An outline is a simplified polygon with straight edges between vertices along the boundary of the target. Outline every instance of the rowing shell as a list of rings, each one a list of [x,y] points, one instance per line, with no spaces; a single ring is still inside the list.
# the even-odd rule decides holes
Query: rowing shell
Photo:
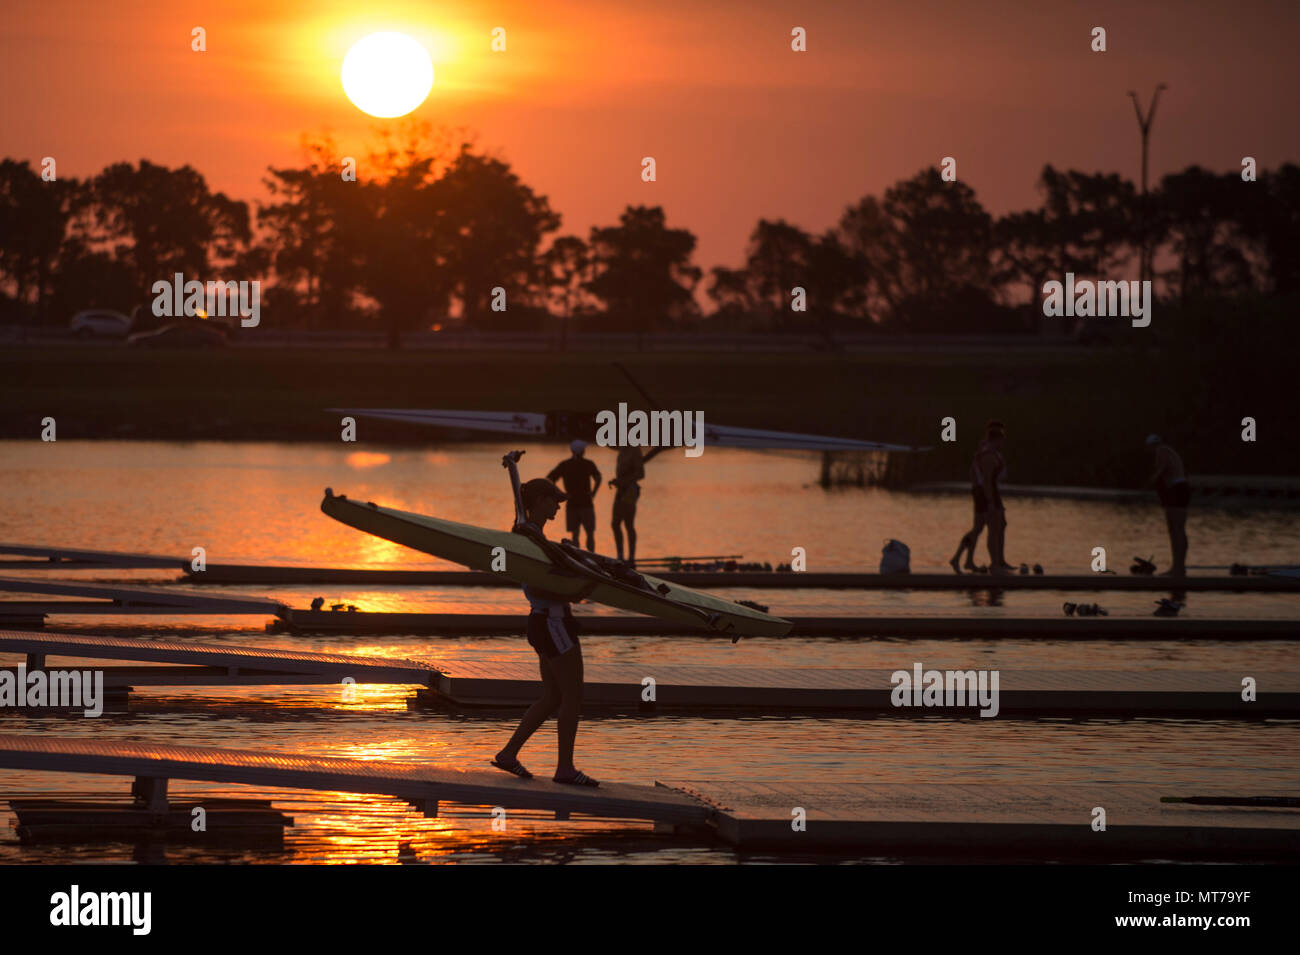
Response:
[[[793,626],[790,621],[699,591],[643,574],[636,576],[646,584],[642,587],[598,569],[598,557],[573,549],[574,558],[560,553],[561,566],[551,559],[537,543],[517,533],[489,529],[350,500],[327,489],[320,508],[325,514],[356,529],[476,570],[494,572],[494,552],[505,554],[505,568],[497,572],[510,580],[575,600],[583,599],[625,610],[689,624],[731,636],[786,636]]]
[[[567,441],[570,437],[593,438],[597,430],[594,414],[571,412],[542,413],[364,408],[330,408],[330,412],[420,425],[501,433],[519,436],[535,436]],[[807,450],[857,452],[918,450],[911,446],[816,435],[706,424],[704,428],[704,445],[759,450]]]

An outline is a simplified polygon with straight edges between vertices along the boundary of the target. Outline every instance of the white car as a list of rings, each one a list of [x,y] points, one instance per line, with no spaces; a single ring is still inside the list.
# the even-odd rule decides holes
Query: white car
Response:
[[[121,339],[127,336],[132,326],[132,320],[119,312],[103,309],[80,311],[72,319],[69,326],[72,333],[79,338],[108,338]]]

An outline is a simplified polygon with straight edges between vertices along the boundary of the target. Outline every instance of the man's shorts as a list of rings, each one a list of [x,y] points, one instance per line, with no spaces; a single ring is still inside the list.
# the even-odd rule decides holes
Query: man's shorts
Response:
[[[972,488],[972,493],[974,505],[974,510],[976,514],[984,514],[988,509],[988,504],[987,497],[982,487],[977,486]]]
[[[558,657],[575,648],[580,649],[577,624],[570,613],[560,617],[551,617],[544,613],[534,613],[529,615],[527,622],[527,640],[540,657],[551,659]]]
[[[594,533],[596,522],[594,504],[582,506],[575,506],[570,504],[566,506],[566,528],[570,533],[583,528],[590,533]]]
[[[1161,487],[1158,491],[1160,500],[1163,507],[1171,509],[1185,509],[1189,507],[1190,493],[1190,485],[1185,481],[1181,481],[1166,487]]]

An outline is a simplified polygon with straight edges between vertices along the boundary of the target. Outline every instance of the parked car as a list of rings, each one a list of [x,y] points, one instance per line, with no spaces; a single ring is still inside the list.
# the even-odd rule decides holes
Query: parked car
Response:
[[[126,340],[127,345],[139,347],[201,347],[224,346],[228,344],[227,336],[217,327],[192,323],[170,324],[154,330],[130,335]]]
[[[121,339],[127,337],[132,326],[132,320],[119,312],[105,309],[79,311],[72,319],[69,326],[70,330],[76,337],[85,339],[94,338],[102,338]]]

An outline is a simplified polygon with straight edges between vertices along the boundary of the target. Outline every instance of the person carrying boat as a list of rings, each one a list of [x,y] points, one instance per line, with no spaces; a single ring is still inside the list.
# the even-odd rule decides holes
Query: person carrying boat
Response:
[[[1154,454],[1155,470],[1146,483],[1147,487],[1155,486],[1166,517],[1167,530],[1170,538],[1173,566],[1164,576],[1185,576],[1188,542],[1185,530],[1190,496],[1190,489],[1181,457],[1155,433],[1147,437],[1145,445]]]
[[[640,447],[628,446],[619,450],[616,468],[616,477],[609,482],[609,486],[615,489],[612,511],[612,526],[618,560],[624,559],[623,533],[625,527],[627,538],[627,565],[635,567],[636,547],[636,534],[635,523],[637,504],[640,494],[639,481],[645,478],[644,464],[665,449],[660,447],[643,456]]]
[[[972,495],[974,506],[974,520],[972,528],[963,537],[956,552],[949,563],[959,575],[963,566],[966,570],[979,572],[973,557],[980,533],[989,524],[988,544],[992,573],[1003,573],[1011,569],[1003,554],[1005,535],[1005,511],[1000,495],[1000,483],[1006,469],[1001,450],[1005,437],[1004,424],[999,421],[989,421],[986,427],[985,437],[979,444],[972,461],[971,471]],[[960,560],[964,551],[966,555],[964,566]]]
[[[586,529],[587,550],[595,552],[594,535],[596,523],[594,505],[594,497],[602,482],[602,477],[594,463],[584,457],[586,442],[580,439],[571,441],[571,457],[557,464],[546,476],[549,481],[561,480],[567,495],[566,514],[566,530],[572,534],[572,542],[578,546],[580,529]]]
[[[580,712],[583,682],[583,661],[577,626],[567,598],[526,584],[522,589],[530,605],[526,638],[537,654],[543,687],[542,697],[529,707],[507,745],[492,759],[492,765],[525,779],[533,777],[518,759],[519,751],[535,732],[553,713],[557,715],[558,757],[553,782],[593,787],[599,782],[575,768],[573,757]],[[514,531],[534,541],[554,560],[559,556],[554,553],[555,545],[545,539],[542,528],[557,512],[567,495],[548,479],[535,478],[520,486],[512,455],[507,455],[506,459],[515,491],[517,520]]]

